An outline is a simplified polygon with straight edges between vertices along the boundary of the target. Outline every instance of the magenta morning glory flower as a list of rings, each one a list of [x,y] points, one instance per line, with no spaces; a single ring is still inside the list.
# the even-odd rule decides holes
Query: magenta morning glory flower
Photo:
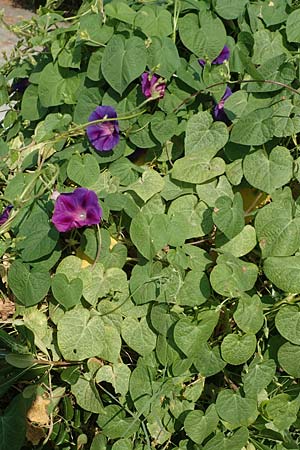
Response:
[[[142,87],[141,85],[143,95],[148,98],[163,98],[165,93],[166,85],[165,81],[162,78],[155,74],[152,74],[148,72],[144,72],[141,77],[142,79]]]
[[[96,150],[101,151],[110,151],[118,144],[120,139],[119,134],[119,125],[117,120],[109,120],[110,118],[117,119],[117,114],[114,108],[110,106],[99,106],[92,112],[88,119],[90,122],[101,119],[108,119],[107,121],[101,122],[88,126],[86,130],[87,134],[89,140]]]
[[[83,188],[76,188],[73,192],[60,194],[55,203],[54,212],[52,218],[52,222],[58,231],[63,232],[69,231],[75,228],[79,228],[85,226],[89,226],[97,224],[100,222],[102,215],[102,210],[99,204],[98,197],[94,191]]]
[[[232,93],[231,89],[227,86],[224,94],[219,102],[219,103],[216,104],[213,110],[213,115],[216,121],[222,121],[226,123],[229,123],[229,120],[224,110],[224,104],[227,98],[231,96],[233,94]]]
[[[3,212],[0,216],[0,226],[4,224],[9,218],[10,212],[13,207],[14,206],[10,205],[6,207]]]
[[[225,62],[223,61],[229,60],[230,56],[230,49],[226,46],[225,45],[221,52],[211,63],[212,64],[222,64]],[[206,62],[204,59],[199,59],[198,61],[199,63],[202,67],[205,66]]]

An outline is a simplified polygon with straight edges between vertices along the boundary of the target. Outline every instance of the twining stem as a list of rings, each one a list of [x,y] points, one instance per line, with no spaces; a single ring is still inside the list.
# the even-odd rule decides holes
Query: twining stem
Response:
[[[180,13],[180,3],[178,0],[174,0],[174,8],[173,25],[173,29],[172,38],[174,43],[176,43],[176,33],[178,20]]]
[[[265,193],[261,192],[255,197],[254,201],[253,201],[245,212],[244,215],[246,216],[250,214],[260,199],[264,194]]]

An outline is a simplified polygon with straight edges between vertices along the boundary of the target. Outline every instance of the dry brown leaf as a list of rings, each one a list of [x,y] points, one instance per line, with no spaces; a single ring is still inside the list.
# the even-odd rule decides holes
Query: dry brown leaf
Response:
[[[43,428],[36,426],[31,423],[27,421],[26,426],[26,439],[34,445],[38,445],[41,440],[45,438],[46,434]]]
[[[0,298],[0,318],[4,321],[6,321],[11,315],[12,317],[15,312],[15,306],[14,302],[13,302],[8,299],[4,299]]]
[[[30,408],[27,413],[27,419],[32,422],[33,422],[42,426],[47,426],[49,423],[50,418],[47,409],[48,404],[49,406],[50,400],[39,395],[38,395],[32,404]]]

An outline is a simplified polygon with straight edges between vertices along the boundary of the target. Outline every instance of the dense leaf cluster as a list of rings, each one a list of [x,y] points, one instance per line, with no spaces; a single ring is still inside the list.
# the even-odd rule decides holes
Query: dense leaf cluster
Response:
[[[1,317],[0,341],[1,345],[0,382],[1,405],[0,450],[42,449],[131,450],[299,450],[300,441],[300,393],[297,381],[300,376],[300,232],[299,169],[300,95],[299,84],[300,4],[292,0],[210,0],[106,1],[84,0],[76,16],[69,18],[43,7],[37,17],[14,28],[21,38],[13,56],[0,68],[0,101],[9,107],[0,128],[0,166],[1,208],[14,205],[0,227]],[[60,234],[51,221],[55,201],[53,194],[73,192],[79,186],[96,192],[103,214],[100,227],[82,227]],[[97,151],[85,135],[91,113],[100,105],[113,107],[117,113],[121,141],[110,151]],[[141,75],[148,71],[167,84],[163,96],[145,98],[141,88]],[[215,105],[224,108],[226,122],[213,120]],[[226,46],[230,51],[229,60],[212,64]],[[227,85],[233,94],[224,100]]]

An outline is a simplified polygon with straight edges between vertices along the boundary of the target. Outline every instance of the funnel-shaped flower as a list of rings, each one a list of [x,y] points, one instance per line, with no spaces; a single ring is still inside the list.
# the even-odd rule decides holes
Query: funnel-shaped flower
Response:
[[[95,192],[84,188],[77,188],[71,193],[64,193],[59,195],[55,203],[54,212],[52,218],[52,223],[54,224],[58,231],[63,232],[69,231],[75,228],[79,228],[85,226],[89,226],[97,224],[100,222],[102,215],[102,210],[99,204],[97,196]]]
[[[142,79],[142,92],[145,97],[150,98],[150,97],[155,98],[163,98],[165,93],[166,85],[165,81],[159,75],[153,74],[146,72],[144,72],[141,77]]]
[[[211,63],[212,64],[221,64],[223,63],[230,58],[230,49],[226,46],[225,45],[221,52]],[[201,66],[203,67],[206,63],[207,62],[203,59],[199,59],[198,61]]]
[[[222,121],[226,123],[229,123],[229,120],[224,110],[224,104],[226,99],[232,95],[232,93],[231,89],[227,86],[224,94],[219,102],[219,103],[216,104],[213,110],[213,115],[216,121]]]
[[[88,126],[86,130],[87,134],[89,140],[96,150],[101,151],[110,151],[118,144],[120,139],[119,134],[119,126],[117,120],[108,120],[117,118],[117,114],[114,108],[110,106],[99,106],[92,112],[88,119],[90,122],[101,119],[107,119],[107,120]]]
[[[27,78],[22,78],[13,83],[11,88],[13,92],[16,91],[21,92],[19,93],[24,93],[25,89],[29,86],[29,79]]]
[[[3,212],[0,216],[0,226],[4,224],[8,219],[10,214],[10,212],[13,207],[14,206],[10,205],[6,207]]]

